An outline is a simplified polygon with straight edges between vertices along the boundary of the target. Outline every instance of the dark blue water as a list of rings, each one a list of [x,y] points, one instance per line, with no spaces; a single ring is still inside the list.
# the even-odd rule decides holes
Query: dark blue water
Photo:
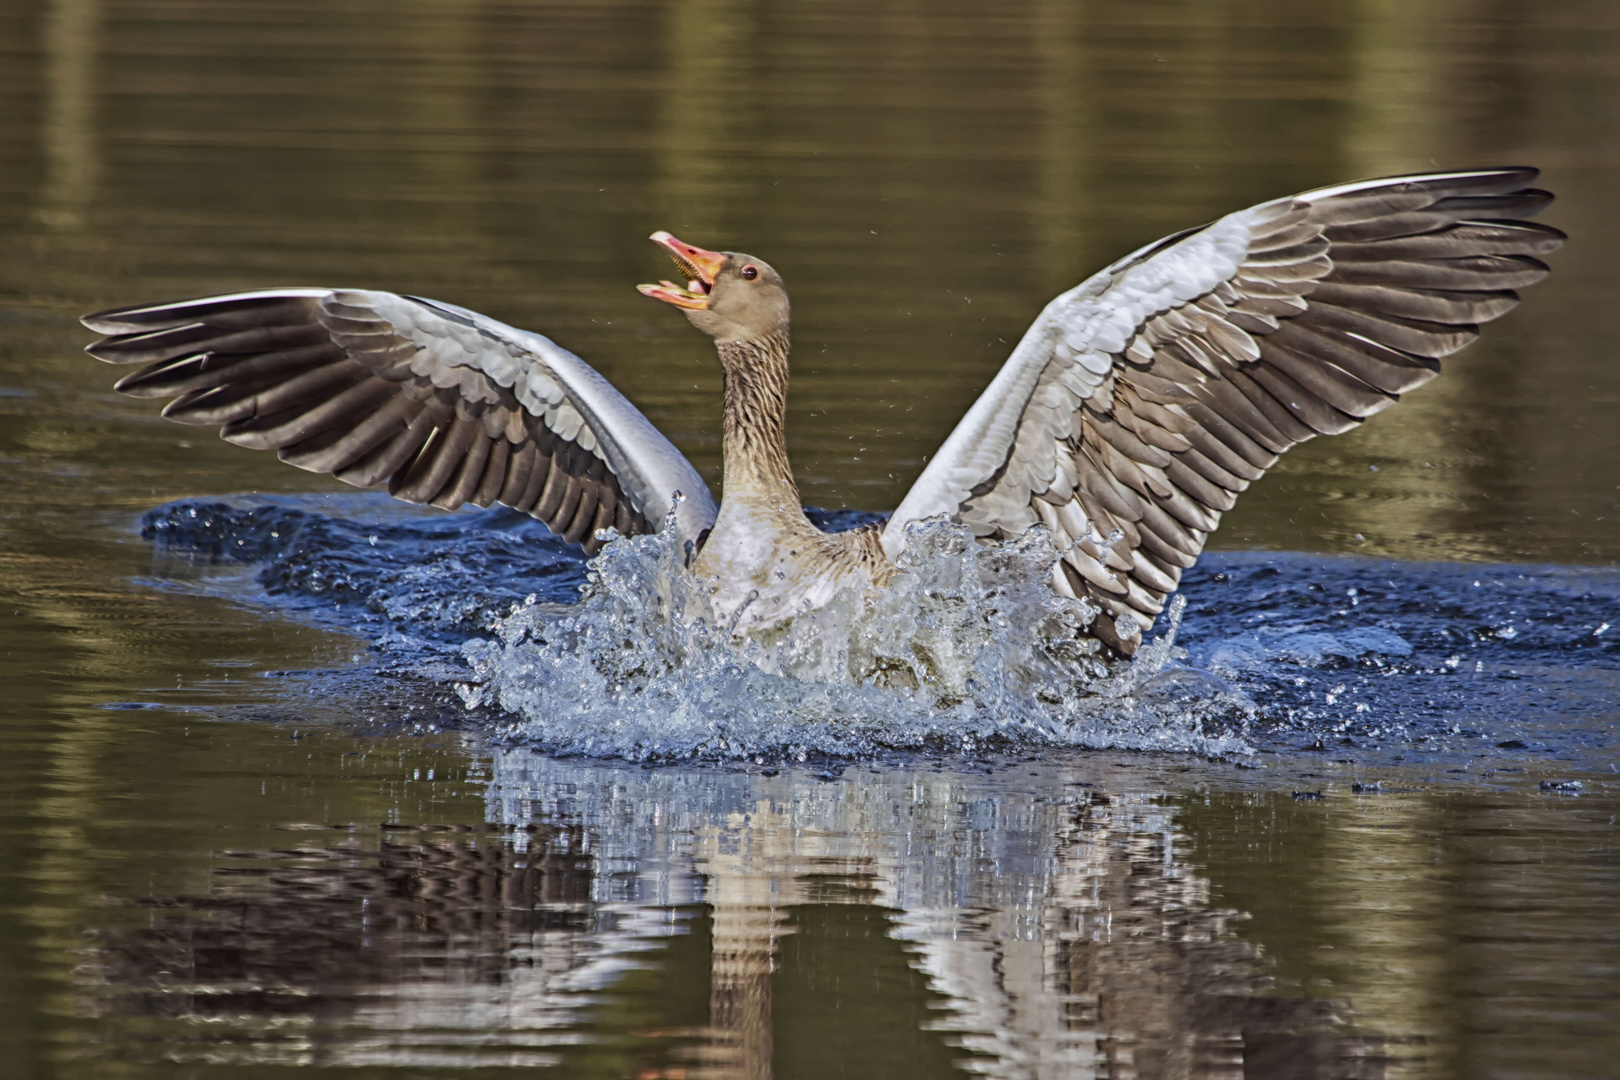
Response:
[[[1259,754],[1318,754],[1337,762],[1409,763],[1441,773],[1482,769],[1516,771],[1548,761],[1603,771],[1613,754],[1612,728],[1620,715],[1620,570],[1580,567],[1423,563],[1271,552],[1210,552],[1183,579],[1187,605],[1177,641],[1187,653],[1138,692],[1144,700],[1197,713],[1210,735],[1238,735]],[[492,621],[528,598],[556,606],[575,603],[588,576],[585,559],[527,516],[501,509],[450,514],[407,509],[379,495],[182,500],[156,508],[141,519],[141,534],[161,552],[154,584],[203,590],[286,617],[352,633],[372,643],[369,660],[345,675],[350,691],[364,698],[366,681],[388,674],[414,676],[416,700],[438,701],[434,723],[499,726],[500,717],[463,711],[445,688],[465,671],[460,649],[467,639],[490,636]],[[876,515],[843,511],[815,513],[823,528],[851,527]],[[237,572],[195,574],[198,566],[237,567]]]

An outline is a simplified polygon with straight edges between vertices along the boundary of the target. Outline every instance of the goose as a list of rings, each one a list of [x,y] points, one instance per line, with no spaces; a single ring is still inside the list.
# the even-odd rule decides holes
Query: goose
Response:
[[[828,535],[806,518],[785,448],[791,306],[781,274],[756,256],[704,250],[662,231],[652,235],[685,279],[638,286],[642,293],[675,307],[714,342],[724,379],[722,502],[670,441],[621,393],[582,359],[545,337],[438,300],[353,288],[277,288],[109,310],[82,319],[100,337],[86,351],[107,363],[144,365],[115,384],[126,396],[169,399],[162,415],[183,424],[218,426],[223,439],[363,488],[383,484],[396,498],[443,508],[500,503],[538,518],[563,539],[594,555],[610,528],[626,536],[671,527],[688,568],[709,585],[715,615],[744,635],[779,627],[845,589],[883,590],[916,522],[944,517],[993,542],[1044,524],[1060,552],[1049,586],[1096,609],[1089,632],[1117,656],[1131,657],[1234,500],[1294,444],[1350,430],[1440,372],[1441,359],[1468,344],[1549,270],[1538,257],[1562,244],[1562,231],[1524,221],[1551,202],[1531,167],[1506,167],[1370,179],[1267,201],[1140,248],[1050,301],[884,523]]]

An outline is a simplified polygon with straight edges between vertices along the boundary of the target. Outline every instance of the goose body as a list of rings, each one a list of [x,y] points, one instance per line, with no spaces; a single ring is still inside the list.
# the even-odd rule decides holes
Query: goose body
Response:
[[[741,634],[761,632],[826,603],[840,590],[885,588],[913,523],[946,516],[988,540],[1015,537],[1036,523],[1050,528],[1064,555],[1052,570],[1052,588],[1100,609],[1090,631],[1118,653],[1131,655],[1234,498],[1298,441],[1348,430],[1440,372],[1440,359],[1469,343],[1548,270],[1537,257],[1562,243],[1563,233],[1524,221],[1551,201],[1522,167],[1367,180],[1262,203],[1134,252],[1049,303],[884,525],[827,535],[807,520],[787,457],[784,426],[790,345],[790,304],[780,275],[756,257],[698,249],[665,233],[653,234],[687,279],[639,288],[679,308],[714,341],[724,377],[722,501],[717,505],[694,468],[631,403],[583,360],[546,338],[441,302],[358,289],[277,289],[110,310],[83,319],[102,338],[86,350],[106,362],[146,365],[116,385],[126,395],[171,399],[163,415],[182,423],[217,425],[226,441],[277,452],[291,464],[441,508],[499,502],[533,514],[566,540],[596,551],[604,528],[634,535],[672,522],[690,570],[709,584],[715,614]]]

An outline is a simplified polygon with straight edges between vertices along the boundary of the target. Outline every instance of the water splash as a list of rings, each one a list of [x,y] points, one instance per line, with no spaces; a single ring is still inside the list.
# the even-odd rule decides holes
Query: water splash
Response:
[[[1098,642],[1084,634],[1096,611],[1084,602],[1059,596],[1045,584],[1059,555],[1046,529],[1034,528],[1017,540],[985,546],[961,526],[932,521],[913,528],[892,586],[873,598],[849,592],[764,637],[737,638],[712,615],[702,583],[684,571],[670,533],[615,541],[593,562],[580,604],[566,607],[531,598],[491,626],[496,638],[463,647],[473,675],[460,689],[470,707],[493,706],[517,719],[504,730],[510,737],[560,752],[647,758],[799,759],[814,755],[856,756],[896,748],[976,751],[1034,745],[1182,750],[1213,754],[1245,749],[1240,738],[1205,733],[1203,715],[1139,693],[1178,655],[1173,643],[1178,607],[1166,632],[1128,664],[1105,661]]]
[[[1192,750],[1331,751],[1336,759],[1430,761],[1439,768],[1522,767],[1522,758],[1560,752],[1609,764],[1620,697],[1620,577],[1613,568],[1432,564],[1283,553],[1208,552],[1184,576],[1185,624],[1161,617],[1161,635],[1131,665],[1107,664],[1075,630],[1089,615],[1045,588],[1045,567],[1054,554],[1039,532],[1016,544],[986,547],[947,527],[922,537],[893,593],[866,607],[847,597],[776,638],[751,644],[729,640],[659,537],[616,542],[592,565],[527,516],[505,511],[430,513],[373,494],[246,496],[172,503],[145,514],[141,531],[157,548],[150,584],[254,604],[371,640],[375,662],[331,677],[352,682],[355,700],[374,700],[379,669],[412,694],[425,689],[438,724],[449,708],[471,726],[493,725],[513,741],[600,755],[739,758],[860,757],[917,747],[969,754],[1058,745]],[[879,520],[873,513],[813,511],[812,520],[831,531]],[[465,711],[444,688],[455,685],[483,710]],[[251,575],[229,565],[259,564]]]

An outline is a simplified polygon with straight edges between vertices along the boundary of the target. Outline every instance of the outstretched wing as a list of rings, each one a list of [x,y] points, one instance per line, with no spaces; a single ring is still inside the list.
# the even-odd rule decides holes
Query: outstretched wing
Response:
[[[899,554],[908,523],[943,513],[985,537],[1013,536],[1041,521],[1069,551],[1053,571],[1053,588],[1102,607],[1092,631],[1120,652],[1131,653],[1236,496],[1290,447],[1314,436],[1342,433],[1440,372],[1439,360],[1477,338],[1479,326],[1514,307],[1519,289],[1543,278],[1548,268],[1535,257],[1560,245],[1562,232],[1512,219],[1536,214],[1552,197],[1528,186],[1538,173],[1523,167],[1368,180],[1265,203],[1141,249],[1051,302],[903,500],[882,535],[886,551]]]
[[[220,425],[223,439],[250,448],[276,450],[283,461],[363,487],[384,483],[396,498],[448,508],[498,502],[532,514],[563,538],[595,552],[597,530],[611,526],[628,535],[662,528],[677,491],[686,496],[675,511],[680,538],[694,541],[715,519],[715,505],[703,480],[674,446],[594,368],[547,339],[448,304],[376,291],[308,288],[259,291],[108,311],[84,317],[85,326],[107,336],[88,347],[88,353],[109,363],[147,365],[115,384],[119,392],[140,398],[172,398],[162,415],[183,424]]]

